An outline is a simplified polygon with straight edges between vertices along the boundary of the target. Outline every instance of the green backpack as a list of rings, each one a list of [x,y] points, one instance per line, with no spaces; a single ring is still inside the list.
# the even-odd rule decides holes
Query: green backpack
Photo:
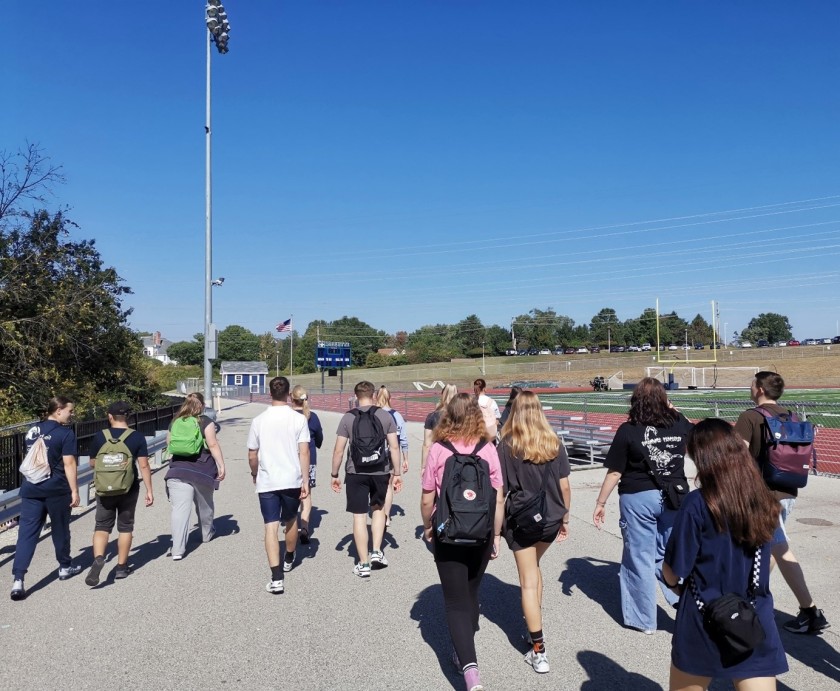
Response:
[[[195,417],[182,417],[173,421],[170,430],[170,439],[168,449],[169,453],[175,456],[197,456],[205,446],[205,441],[201,431],[198,419]]]
[[[135,476],[133,456],[125,441],[133,430],[127,428],[121,436],[115,439],[110,436],[109,430],[104,430],[105,442],[100,448],[95,460],[94,471],[94,483],[97,494],[101,496],[113,496],[127,493],[133,485]]]

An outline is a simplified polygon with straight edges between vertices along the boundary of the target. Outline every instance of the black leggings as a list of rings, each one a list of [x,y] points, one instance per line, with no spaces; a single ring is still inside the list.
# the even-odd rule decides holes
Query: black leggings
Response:
[[[435,561],[443,591],[447,622],[453,645],[462,666],[477,662],[474,637],[479,628],[479,587],[492,553],[493,541],[491,537],[483,547],[467,547],[444,544],[435,539],[434,544]]]

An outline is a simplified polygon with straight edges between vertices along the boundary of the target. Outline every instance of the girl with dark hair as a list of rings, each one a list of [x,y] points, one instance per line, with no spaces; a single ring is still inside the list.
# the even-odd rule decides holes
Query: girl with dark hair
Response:
[[[512,386],[510,390],[509,397],[505,404],[499,420],[499,430],[503,427],[510,415],[512,403],[523,390],[520,386]]]
[[[789,670],[774,618],[773,598],[769,590],[770,544],[779,519],[780,506],[764,482],[743,441],[728,422],[717,419],[707,419],[698,423],[688,436],[687,452],[696,466],[699,491],[688,494],[678,513],[666,551],[663,569],[664,580],[669,587],[684,591],[678,608],[672,645],[671,690],[706,689],[714,677],[731,679],[738,691],[769,691],[776,688],[775,676]],[[700,601],[705,604],[731,592],[745,598],[752,578],[757,548],[759,552],[758,584],[754,593],[756,611],[765,633],[765,640],[743,661],[724,667],[719,650],[705,631],[692,588],[679,585],[680,579],[690,579]]]
[[[48,402],[46,419],[29,428],[26,437],[27,451],[39,438],[43,438],[51,476],[35,484],[24,478],[19,491],[21,501],[18,534],[13,567],[13,584],[10,596],[12,600],[23,600],[26,596],[24,577],[31,563],[39,537],[48,516],[51,524],[51,535],[59,567],[58,574],[59,580],[65,580],[81,572],[81,566],[71,564],[70,525],[71,509],[79,505],[80,500],[77,482],[77,441],[74,431],[69,426],[74,409],[74,402],[63,396],[55,396]]]
[[[618,485],[620,514],[619,523],[624,545],[619,576],[624,625],[651,635],[656,630],[657,579],[668,604],[675,604],[678,598],[662,582],[661,569],[666,545],[677,511],[666,504],[666,497],[661,488],[665,482],[679,481],[687,488],[684,470],[685,442],[692,425],[685,417],[671,406],[662,382],[649,377],[641,380],[632,393],[628,420],[618,428],[605,460],[607,473],[598,496],[592,522],[599,528],[604,524],[606,502],[614,488]]]
[[[434,430],[434,443],[430,449],[422,480],[421,511],[425,541],[432,543],[435,561],[442,587],[447,622],[454,649],[453,662],[459,672],[464,675],[467,691],[479,691],[484,688],[480,681],[474,637],[478,629],[480,584],[490,559],[498,556],[504,508],[503,482],[498,454],[492,443],[488,443],[485,422],[477,402],[473,396],[463,393],[455,396],[448,404],[440,422]],[[493,512],[493,529],[483,545],[458,545],[441,542],[431,526],[436,498],[440,493],[446,462],[453,453],[440,442],[449,442],[459,453],[468,454],[475,452],[488,465],[491,486],[496,490],[496,501],[490,506]]]
[[[567,539],[571,493],[569,480],[570,466],[565,448],[545,417],[540,400],[533,392],[520,390],[509,409],[510,415],[501,431],[501,440],[498,449],[507,497],[504,536],[515,557],[521,588],[521,602],[531,648],[524,659],[538,673],[550,672],[544,639],[541,607],[543,583],[540,560],[554,541],[561,542]],[[542,530],[524,535],[514,524],[513,517],[537,497],[545,492],[545,511],[541,522]]]

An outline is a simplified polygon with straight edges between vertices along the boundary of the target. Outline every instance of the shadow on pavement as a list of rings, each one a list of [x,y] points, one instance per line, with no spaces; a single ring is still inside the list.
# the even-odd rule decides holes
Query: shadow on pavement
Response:
[[[561,584],[563,595],[571,596],[575,586],[592,601],[598,603],[612,619],[623,627],[623,621],[618,576],[620,563],[589,557],[567,559],[565,569],[558,579]]]
[[[601,691],[605,689],[631,689],[635,691],[660,691],[664,688],[654,681],[637,673],[629,672],[611,659],[598,652],[585,650],[578,653],[577,658],[581,666],[587,673],[589,680],[580,685],[581,691]],[[663,661],[663,665],[670,665],[667,659]]]
[[[227,514],[227,515],[215,517],[213,525],[215,534],[213,540],[239,533],[240,529],[237,521],[233,518],[232,514]]]
[[[445,617],[442,587],[438,584],[426,588],[419,593],[410,613],[411,618],[417,622],[422,638],[435,654],[442,672],[452,687],[456,689],[463,689],[463,679],[457,673],[451,661],[452,646]]]
[[[490,574],[485,573],[481,583],[481,589],[479,597],[481,615],[500,629],[507,637],[512,647],[523,653],[527,651],[527,646],[523,638],[526,628],[521,608],[521,591],[518,584],[507,583]]]
[[[819,635],[798,634],[788,633],[780,624],[791,619],[790,615],[776,610],[775,615],[783,646],[787,655],[796,659],[806,666],[823,675],[836,683],[840,682],[840,653],[830,643],[827,639]]]
[[[335,548],[336,552],[347,551],[348,556],[353,559],[354,563],[356,562],[358,557],[352,532],[343,537],[337,544]]]

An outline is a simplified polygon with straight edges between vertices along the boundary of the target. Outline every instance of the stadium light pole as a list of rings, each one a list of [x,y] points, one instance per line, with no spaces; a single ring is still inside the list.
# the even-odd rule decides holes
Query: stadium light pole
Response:
[[[205,11],[205,22],[208,32],[206,43],[206,73],[205,154],[205,262],[204,285],[205,312],[204,317],[204,385],[205,405],[212,405],[212,361],[217,355],[215,328],[212,322],[212,288],[214,284],[212,277],[212,192],[211,149],[211,45],[214,44],[221,55],[227,53],[230,27],[224,7],[221,0],[207,0]]]

